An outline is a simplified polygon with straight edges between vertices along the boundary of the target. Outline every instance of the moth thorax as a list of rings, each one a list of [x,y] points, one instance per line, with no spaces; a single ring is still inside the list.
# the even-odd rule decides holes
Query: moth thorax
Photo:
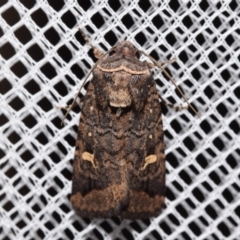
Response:
[[[123,71],[121,71],[113,74],[112,73],[112,78],[113,84],[109,85],[109,101],[111,106],[121,108],[119,107],[124,108],[130,105],[131,103],[131,97],[128,88],[128,83],[130,79],[131,75]]]

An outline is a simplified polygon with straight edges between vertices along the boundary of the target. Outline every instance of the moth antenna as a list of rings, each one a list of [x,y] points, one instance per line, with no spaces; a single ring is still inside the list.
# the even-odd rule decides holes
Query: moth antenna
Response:
[[[159,63],[157,64],[161,64],[162,67],[168,66],[167,65],[172,63],[176,61],[178,59],[175,57],[171,59],[167,61],[166,61],[163,63]]]
[[[78,28],[79,31],[82,35],[87,44],[92,48],[94,49],[97,47],[93,46],[93,45],[85,34],[82,30],[81,28]]]
[[[97,59],[101,59],[104,55],[104,53],[99,49],[93,45],[86,35],[82,30],[81,28],[77,29],[79,30],[87,44],[93,49],[93,52],[95,56]]]
[[[169,74],[163,67],[163,66],[165,63],[163,64],[162,64],[158,62],[153,58],[149,55],[143,52],[144,51],[138,51],[148,57],[152,62],[162,70],[174,85],[184,99],[185,101],[188,105],[200,119],[200,115],[198,113],[192,106],[188,101],[181,89],[179,88],[173,79]],[[169,60],[167,63],[171,63],[173,61]],[[176,58],[173,59],[176,60]]]
[[[73,101],[68,109],[61,122],[61,126],[62,125],[65,119],[69,113],[72,109],[74,105],[74,103],[75,103],[78,96],[82,88],[86,82],[86,81],[90,75],[94,68],[96,64],[94,66],[87,75],[84,80],[75,97]]]
[[[63,118],[61,122],[61,126],[62,125],[65,119],[69,113],[72,109],[80,92],[83,87],[85,84],[87,80],[92,72],[96,67],[99,61],[109,53],[109,51],[105,53],[94,65],[85,78],[75,97],[69,108]]]

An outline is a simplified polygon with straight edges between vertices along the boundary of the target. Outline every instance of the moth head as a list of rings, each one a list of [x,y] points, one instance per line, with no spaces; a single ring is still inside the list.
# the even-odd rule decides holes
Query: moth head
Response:
[[[124,57],[129,57],[138,59],[140,58],[140,54],[138,50],[131,42],[127,41],[122,41],[122,42],[111,49],[109,53],[109,56]]]

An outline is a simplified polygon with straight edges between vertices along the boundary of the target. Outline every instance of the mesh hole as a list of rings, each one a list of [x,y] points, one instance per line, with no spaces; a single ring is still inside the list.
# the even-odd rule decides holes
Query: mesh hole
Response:
[[[5,59],[7,60],[14,56],[16,53],[16,52],[12,45],[8,42],[6,43],[5,44],[1,46],[0,51],[1,56]]]
[[[31,80],[27,82],[24,86],[27,90],[29,93],[33,95],[37,93],[41,90],[39,86],[36,82],[35,80],[31,79]]]
[[[69,170],[65,168],[65,169],[62,170],[61,173],[68,181],[71,181],[72,179],[72,172],[69,171]]]
[[[13,202],[8,201],[5,205],[4,203],[3,209],[6,211],[11,211],[14,207],[15,206],[11,203]]]
[[[18,40],[23,44],[25,44],[29,42],[32,38],[31,32],[28,29],[24,24],[23,26],[22,26],[15,31],[14,33]]]
[[[223,222],[221,222],[217,227],[219,231],[224,235],[222,236],[229,237],[230,235],[230,231],[227,225]]]
[[[140,0],[138,3],[139,7],[145,12],[149,11],[148,10],[151,6],[150,2],[148,1],[150,0]]]
[[[63,47],[60,47],[57,51],[59,55],[65,62],[69,62],[72,58],[72,54],[70,50],[65,46],[61,46]]]
[[[3,96],[5,94],[12,89],[12,85],[5,77],[4,79],[0,80],[0,92]],[[1,124],[1,120],[0,122]]]
[[[29,1],[27,0],[19,0],[27,9],[31,9],[36,3],[36,1],[34,0]]]
[[[52,105],[50,101],[45,97],[43,98],[39,101],[38,102],[37,104],[46,112],[50,111],[52,109]]]
[[[23,119],[22,120],[25,125],[29,128],[33,128],[37,123],[37,121],[31,114],[27,116]]]
[[[24,75],[28,73],[28,70],[24,64],[20,61],[16,62],[11,68],[12,72],[18,77],[20,78],[24,76]]]
[[[9,104],[15,111],[19,111],[20,110],[24,107],[24,103],[19,97],[15,97]]]
[[[147,42],[147,40],[146,36],[142,33],[141,32],[139,33],[135,36],[136,41],[142,46]]]
[[[40,8],[39,9],[32,13],[31,16],[34,22],[41,28],[43,28],[48,22],[48,18],[45,12]]]
[[[57,45],[57,44],[61,39],[57,31],[52,27],[48,29],[44,34],[47,40],[53,45]]]
[[[122,4],[121,4],[120,0],[109,0],[109,2],[108,3],[111,8],[116,12],[120,9]]]
[[[57,2],[54,0],[47,0],[50,6],[56,11],[60,11],[63,7],[65,4],[63,0],[58,0]]]
[[[99,28],[104,25],[104,19],[100,13],[98,12],[94,14],[91,18],[92,21],[97,28]]]
[[[27,50],[28,54],[32,57],[33,60],[37,62],[44,58],[44,54],[41,48],[38,44],[34,44],[29,48]]]
[[[20,141],[21,137],[20,138],[19,134],[17,134],[14,130],[8,137],[9,141],[13,144],[15,144]]]
[[[57,74],[55,68],[49,63],[47,63],[40,68],[40,69],[45,76],[49,79],[52,79],[57,76]]]
[[[9,119],[3,114],[1,114],[0,117],[0,126],[2,126],[9,122]]]
[[[106,221],[104,221],[104,222],[99,225],[108,233],[111,233],[113,230],[112,226]]]
[[[88,11],[86,10],[90,9],[91,5],[92,7],[91,1],[85,1],[79,0],[77,1],[79,5],[80,5],[83,10],[84,8],[84,11]]]
[[[172,232],[170,228],[167,223],[163,221],[163,222],[159,224],[161,228],[167,235],[171,235]]]
[[[118,41],[118,40],[114,32],[112,31],[110,31],[104,35],[104,37],[108,43],[112,46],[114,46]]]
[[[77,24],[76,18],[75,17],[71,11],[67,11],[67,12],[63,14],[61,18],[64,23],[65,23],[67,27],[71,29],[72,28]]]
[[[11,7],[9,8],[1,14],[3,18],[8,24],[8,25],[12,26],[14,25],[21,20],[20,16],[18,12],[14,7]]]
[[[200,236],[202,232],[201,231],[201,230],[195,222],[192,222],[188,225],[191,230],[196,236]]]
[[[122,20],[121,18],[123,24],[129,29],[134,25],[134,21],[130,14],[125,14],[127,15],[123,16]]]

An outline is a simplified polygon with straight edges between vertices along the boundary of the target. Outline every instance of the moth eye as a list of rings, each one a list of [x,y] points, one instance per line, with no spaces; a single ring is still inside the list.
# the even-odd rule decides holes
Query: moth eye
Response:
[[[135,55],[139,60],[140,56],[140,53],[137,51],[135,54]]]
[[[113,51],[110,51],[109,56],[111,56],[117,52],[115,50],[111,50]]]

